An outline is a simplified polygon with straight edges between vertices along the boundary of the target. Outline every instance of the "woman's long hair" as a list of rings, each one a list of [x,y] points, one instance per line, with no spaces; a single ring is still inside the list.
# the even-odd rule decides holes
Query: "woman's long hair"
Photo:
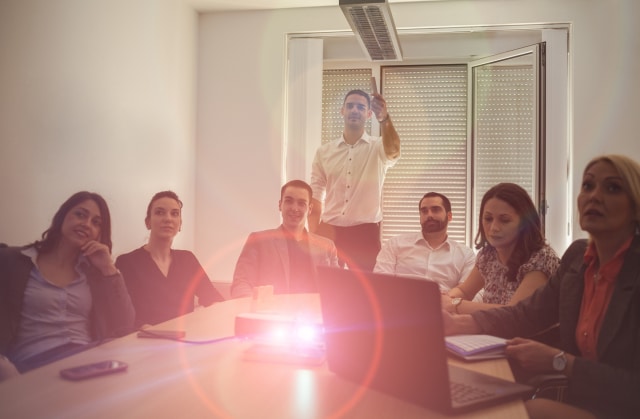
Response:
[[[64,219],[70,210],[79,204],[87,200],[91,200],[95,202],[99,208],[101,219],[101,223],[99,241],[108,246],[110,252],[112,248],[110,212],[107,203],[99,194],[85,191],[81,191],[74,194],[63,203],[53,217],[50,227],[42,234],[42,239],[34,242],[32,245],[41,253],[47,253],[57,246],[62,236],[61,229]]]
[[[513,252],[507,263],[508,272],[507,275],[507,280],[511,282],[516,280],[517,273],[521,265],[528,261],[532,254],[540,249],[545,245],[545,241],[541,227],[541,220],[533,202],[528,194],[523,188],[516,184],[512,183],[500,183],[488,190],[484,195],[481,202],[479,225],[478,232],[475,238],[476,249],[483,248],[488,242],[482,224],[484,210],[486,203],[489,199],[496,198],[505,202],[511,206],[520,217],[520,224],[518,230],[518,235]]]

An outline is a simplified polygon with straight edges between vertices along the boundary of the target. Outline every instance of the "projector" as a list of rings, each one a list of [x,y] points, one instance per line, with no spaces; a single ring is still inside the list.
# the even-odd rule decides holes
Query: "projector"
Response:
[[[235,319],[235,336],[241,338],[245,338],[259,341],[265,343],[276,345],[297,346],[306,346],[323,344],[323,331],[322,324],[315,321],[284,314],[276,313],[269,313],[253,312],[238,314]]]
[[[249,340],[256,343],[243,352],[243,359],[250,361],[291,364],[308,367],[315,367],[323,364],[325,359],[323,332],[322,324],[305,319],[283,314],[273,313],[252,312],[237,315],[235,319],[235,336]]]

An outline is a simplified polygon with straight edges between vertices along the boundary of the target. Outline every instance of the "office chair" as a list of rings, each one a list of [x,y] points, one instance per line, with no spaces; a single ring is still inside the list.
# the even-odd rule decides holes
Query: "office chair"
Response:
[[[550,374],[541,374],[530,377],[525,380],[528,384],[535,388],[535,392],[530,399],[543,398],[559,401],[564,401],[565,395],[568,385],[568,376],[558,373],[552,373]],[[531,338],[542,343],[555,347],[559,347],[560,343],[559,328],[559,323],[555,325]]]
[[[530,399],[544,398],[562,402],[565,401],[565,393],[568,387],[568,377],[563,374],[543,374],[532,377],[527,383],[536,389]]]

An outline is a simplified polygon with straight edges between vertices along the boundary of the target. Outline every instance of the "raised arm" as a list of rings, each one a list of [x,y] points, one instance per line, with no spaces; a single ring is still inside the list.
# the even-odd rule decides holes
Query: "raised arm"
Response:
[[[396,159],[400,154],[400,138],[392,122],[386,106],[386,102],[382,96],[377,93],[373,93],[372,96],[371,107],[381,127],[381,135],[386,156],[391,160]]]

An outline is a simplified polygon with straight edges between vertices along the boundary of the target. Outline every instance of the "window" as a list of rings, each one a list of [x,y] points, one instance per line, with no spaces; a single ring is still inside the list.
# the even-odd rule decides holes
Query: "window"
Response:
[[[425,192],[434,191],[446,194],[452,204],[453,219],[448,228],[449,236],[455,240],[471,245],[477,229],[474,208],[488,187],[501,181],[510,181],[520,184],[531,193],[533,198],[538,177],[538,144],[531,136],[533,120],[530,115],[534,107],[525,86],[533,83],[534,74],[529,66],[487,66],[478,71],[477,76],[481,81],[469,77],[469,66],[462,65],[385,66],[380,69],[381,91],[385,98],[402,143],[402,157],[388,172],[383,191],[383,240],[401,233],[419,230],[418,202]],[[322,143],[338,138],[342,134],[343,122],[338,112],[347,91],[356,88],[368,91],[372,68],[356,69],[332,69],[323,71],[323,98]],[[470,127],[482,130],[481,141],[473,142],[469,140]],[[468,87],[470,83],[485,90],[471,101]],[[507,143],[496,142],[496,137],[514,131],[522,135],[510,135]]]
[[[344,94],[351,88],[370,89],[370,76],[374,74],[381,83],[381,92],[388,98],[400,86],[390,85],[392,77],[409,82],[409,74],[404,78],[393,73],[411,72],[419,66],[426,71],[436,71],[454,67],[467,68],[465,116],[467,126],[465,152],[466,195],[461,204],[457,203],[457,191],[448,189],[440,191],[452,196],[454,203],[454,220],[451,225],[452,237],[470,244],[475,234],[477,219],[475,206],[489,184],[496,184],[495,180],[483,176],[499,167],[501,162],[523,170],[514,176],[500,173],[500,180],[523,184],[538,204],[545,225],[545,236],[557,253],[562,254],[573,239],[574,192],[571,187],[572,163],[570,157],[571,146],[570,55],[569,24],[550,23],[523,27],[451,28],[449,32],[424,28],[400,34],[406,56],[416,57],[389,68],[376,63],[362,61],[357,43],[354,39],[334,33],[295,34],[289,39],[287,108],[285,122],[283,180],[295,178],[308,179],[314,154],[320,142],[328,141],[339,136],[342,128],[339,111]],[[435,138],[449,136],[439,127],[418,127],[415,115],[401,115],[410,108],[401,107],[405,100],[413,100],[415,105],[433,106],[433,103],[422,103],[407,93],[408,97],[399,93],[393,104],[394,120],[403,141],[403,156],[398,164],[390,171],[385,192],[385,224],[383,228],[383,239],[418,227],[417,199],[424,192],[422,180],[418,191],[406,192],[411,186],[410,178],[398,173],[402,161],[413,160],[418,163],[429,158],[427,150],[438,150],[437,144],[430,144]],[[529,124],[527,132],[550,141],[531,142],[522,131],[509,142],[491,146],[491,133],[499,121],[500,110],[493,119],[491,101],[498,100],[500,92],[508,96],[518,89],[486,90],[480,87],[485,82],[490,87],[499,87],[494,81],[505,68],[500,61],[519,57],[521,46],[545,43],[544,71],[530,72],[537,75],[541,83],[526,83],[540,94],[540,102],[522,100],[520,105],[528,103],[528,112],[537,113],[537,120],[511,115],[510,124]],[[528,155],[532,149],[535,156],[523,166],[516,158],[502,158],[498,152],[484,169],[479,161],[471,140],[472,134],[484,149],[497,151],[518,149]],[[408,157],[413,147],[403,140],[412,136],[427,142],[416,150],[424,156]],[[408,199],[399,205],[391,201],[392,192],[402,190]],[[488,102],[467,92],[476,84],[476,92],[489,92]],[[427,115],[434,121],[447,118],[439,113]],[[371,133],[376,136],[379,129],[377,122],[372,120]],[[420,172],[430,182],[443,180]],[[510,62],[508,73],[516,70],[517,62]],[[391,176],[398,176],[401,180],[392,186]],[[489,136],[481,138],[477,137],[482,128]],[[469,62],[470,57],[491,57]],[[525,171],[528,181],[523,183],[521,176]],[[475,182],[480,178],[487,180],[485,185]],[[488,125],[480,118],[488,116]],[[414,84],[431,82],[415,80]],[[481,153],[481,160],[489,155]]]

